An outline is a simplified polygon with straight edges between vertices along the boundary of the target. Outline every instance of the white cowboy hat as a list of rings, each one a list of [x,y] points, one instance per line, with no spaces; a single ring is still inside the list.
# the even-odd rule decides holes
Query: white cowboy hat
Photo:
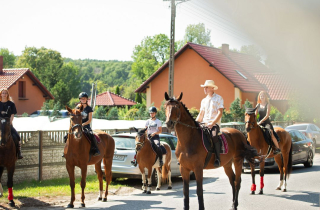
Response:
[[[216,90],[218,89],[218,86],[215,85],[213,80],[206,80],[204,85],[199,85],[202,87],[213,87],[215,91]]]

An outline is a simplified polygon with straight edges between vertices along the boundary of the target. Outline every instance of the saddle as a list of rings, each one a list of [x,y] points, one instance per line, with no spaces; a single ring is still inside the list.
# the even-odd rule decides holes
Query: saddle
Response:
[[[207,151],[208,152],[215,153],[215,150],[213,140],[214,137],[212,135],[211,130],[207,127],[203,125],[201,126],[202,138],[203,145]],[[223,133],[220,133],[220,128],[218,128],[217,133],[218,133],[217,137],[220,142],[221,147],[220,150],[220,154],[227,154],[228,152],[228,145],[225,137]]]
[[[160,143],[160,148],[163,155],[165,155],[167,152],[163,144]],[[157,154],[157,151],[156,153],[157,149],[157,145],[156,145],[151,142],[151,146],[153,151]]]
[[[272,138],[270,132],[272,132],[270,128],[266,127],[264,127],[260,125],[260,127],[262,130],[263,135],[265,140],[268,145],[272,146],[273,144],[273,142],[271,138]]]

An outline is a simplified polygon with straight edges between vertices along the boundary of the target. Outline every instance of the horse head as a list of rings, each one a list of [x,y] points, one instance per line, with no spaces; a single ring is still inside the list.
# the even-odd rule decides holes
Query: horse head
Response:
[[[66,107],[66,108],[70,115],[70,125],[69,134],[73,134],[76,139],[81,139],[83,130],[82,123],[82,117],[81,112],[83,111],[83,107],[81,103],[81,105],[75,109],[72,109],[67,106]]]
[[[144,145],[145,141],[147,137],[146,132],[147,128],[143,129],[137,130],[137,134],[135,140],[135,146],[136,144],[135,148],[137,152],[138,151],[141,150]]]
[[[180,101],[182,98],[183,93],[181,93],[179,97],[176,100],[174,97],[172,98],[169,97],[167,93],[168,92],[165,92],[165,96],[166,102],[165,106],[166,112],[166,120],[165,122],[167,126],[169,129],[173,129],[178,121],[180,120],[181,111],[180,110],[181,105]]]
[[[11,134],[11,130],[10,119],[9,117],[4,117],[6,118],[0,118],[0,137],[1,139],[0,146],[5,146],[7,143],[9,139]]]
[[[255,112],[257,108],[257,107],[255,108],[246,108],[245,115],[245,121],[246,131],[249,132],[251,132],[249,131],[257,126],[257,122]]]

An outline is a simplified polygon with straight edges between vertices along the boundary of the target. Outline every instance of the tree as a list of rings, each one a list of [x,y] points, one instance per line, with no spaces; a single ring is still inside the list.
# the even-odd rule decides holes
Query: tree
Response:
[[[6,48],[0,48],[0,56],[3,56],[3,68],[10,68],[14,67],[16,58],[16,56]]]
[[[61,115],[60,111],[61,109],[61,105],[59,101],[54,105],[52,113],[51,112],[50,117],[60,117]]]
[[[95,118],[102,119],[100,118],[105,118],[106,116],[106,111],[103,106],[98,106],[100,107],[96,108],[93,114],[93,117]]]
[[[50,110],[49,105],[47,102],[44,102],[42,108],[41,106],[41,110],[40,115],[43,116],[49,116],[49,108]]]
[[[118,120],[119,118],[118,111],[117,107],[113,107],[108,111],[107,118],[109,120]]]
[[[120,89],[118,85],[117,84],[115,94],[120,95]]]
[[[145,39],[143,39],[140,45],[135,46],[132,57],[133,59],[132,70],[133,76],[140,80],[139,82],[147,79],[169,58],[170,48],[170,39],[164,34],[159,34],[152,37],[147,36]]]
[[[251,55],[256,58],[256,59],[260,61],[262,60],[261,55],[262,57],[262,53],[261,53],[259,48],[255,45],[245,45],[241,47],[240,52],[246,54]]]
[[[205,27],[204,23],[201,23],[197,24],[192,24],[188,25],[185,31],[184,42],[185,43],[190,42],[202,45],[209,46],[213,46],[210,41],[211,37],[210,35],[211,31],[211,30],[205,28]]]
[[[232,115],[233,119],[236,123],[236,121],[242,121],[240,122],[244,121],[244,111],[245,113],[244,109],[241,108],[241,103],[239,102],[241,102],[239,98],[237,98],[231,103],[230,110],[230,114]]]
[[[136,100],[136,102],[141,104],[142,103],[142,99],[140,93],[136,93],[135,102]]]

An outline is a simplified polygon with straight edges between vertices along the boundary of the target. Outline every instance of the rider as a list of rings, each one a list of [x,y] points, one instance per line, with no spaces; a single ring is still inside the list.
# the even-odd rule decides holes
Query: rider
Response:
[[[217,131],[218,131],[221,123],[221,118],[223,113],[224,105],[223,97],[213,92],[219,88],[215,85],[213,80],[206,80],[204,85],[199,85],[204,88],[204,92],[207,96],[201,101],[201,106],[199,115],[197,116],[196,121],[200,123],[204,123],[211,131],[213,137],[213,141],[216,153],[215,154],[216,158],[214,163],[214,167],[219,167],[220,165],[220,150],[221,146]]]
[[[23,157],[21,153],[21,140],[19,135],[15,129],[12,124],[13,118],[14,120],[14,115],[17,114],[17,111],[14,103],[11,98],[8,90],[4,88],[1,90],[0,105],[0,117],[10,117],[11,132],[14,142],[16,146],[17,151],[18,159],[22,159]]]
[[[94,135],[90,126],[90,124],[92,120],[92,114],[93,110],[92,109],[88,104],[88,94],[85,92],[81,92],[79,95],[79,100],[83,107],[83,111],[81,112],[82,118],[82,124],[83,130],[87,135],[90,139],[92,143],[93,155],[93,156],[97,156],[100,155],[100,152],[97,145],[96,139]],[[67,139],[67,136],[65,136],[65,143]],[[76,108],[77,110],[79,107],[79,105],[77,105]],[[64,155],[63,156],[64,158]]]
[[[157,146],[157,150],[156,152],[159,158],[160,167],[162,167],[163,163],[162,156],[163,155],[160,146],[160,139],[159,135],[162,131],[162,125],[160,120],[156,118],[157,108],[153,106],[149,108],[149,113],[151,118],[147,120],[145,125],[147,129],[148,137],[152,143],[156,145]]]
[[[268,127],[272,130],[271,135],[273,142],[276,148],[273,148],[273,153],[276,154],[280,153],[279,145],[278,143],[280,140],[271,123],[270,120],[269,116],[270,112],[270,105],[268,96],[266,92],[265,91],[261,91],[258,96],[257,104],[255,113],[256,117],[259,112],[258,126],[259,125],[260,125],[264,127]]]

